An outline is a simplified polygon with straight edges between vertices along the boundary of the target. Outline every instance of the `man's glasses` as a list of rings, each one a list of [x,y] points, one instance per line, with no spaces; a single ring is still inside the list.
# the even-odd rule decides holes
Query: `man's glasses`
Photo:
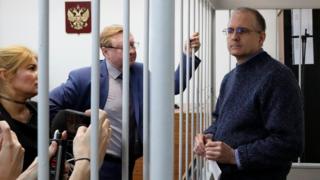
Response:
[[[139,47],[139,42],[133,42],[135,43],[130,43],[129,45],[129,49],[135,49]],[[105,46],[105,48],[120,49],[122,50],[123,49],[122,45],[121,47],[118,47],[110,45],[109,46]]]
[[[235,28],[229,27],[223,30],[223,31],[226,35],[230,36],[230,35],[234,34],[234,32],[239,35],[249,34],[251,32],[255,32],[260,33],[261,31],[252,30],[244,27],[238,27],[234,29]]]

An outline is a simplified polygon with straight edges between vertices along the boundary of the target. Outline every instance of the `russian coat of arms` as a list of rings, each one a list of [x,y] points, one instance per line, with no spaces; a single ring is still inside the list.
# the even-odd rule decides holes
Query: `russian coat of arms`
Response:
[[[91,6],[90,2],[86,2],[83,1],[79,2],[66,2],[66,10],[65,8],[66,16],[66,32],[69,33],[90,33],[91,31],[91,14],[90,12]]]

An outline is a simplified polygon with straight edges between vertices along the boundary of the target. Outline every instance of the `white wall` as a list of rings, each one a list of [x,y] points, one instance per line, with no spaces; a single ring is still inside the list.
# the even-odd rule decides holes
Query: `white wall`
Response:
[[[0,0],[0,46],[2,47],[8,45],[15,44],[19,44],[27,46],[33,49],[37,49],[37,43],[38,39],[37,34],[38,34],[37,13],[37,0],[30,0],[26,1],[20,0]]]
[[[65,29],[64,0],[54,0],[50,2],[50,53],[49,57],[50,63],[50,80],[49,84],[50,90],[66,80],[69,72],[73,69],[89,65],[91,64],[91,34],[66,34]],[[37,0],[0,0],[0,47],[13,44],[20,44],[25,45],[37,51],[38,45],[38,11]],[[219,11],[216,12],[216,66],[217,78],[215,87],[217,92],[219,92],[220,84],[223,77],[229,70],[235,66],[235,60],[229,56],[226,46],[226,42],[225,37],[221,31],[227,26],[229,15],[229,11]],[[144,26],[144,0],[131,1],[131,21],[130,28],[136,39],[140,44],[138,50],[138,61],[142,61],[143,55],[142,51],[144,46],[143,42]],[[105,25],[116,24],[122,24],[123,19],[122,12],[122,1],[108,0],[101,0],[101,30]],[[276,58],[276,10],[261,10],[267,22],[267,39],[263,48]],[[176,40],[176,53],[175,64],[178,65],[179,43],[181,40],[179,34],[179,17],[180,10],[176,2],[176,32],[175,36]],[[186,30],[186,23],[184,23],[184,39],[187,39]],[[201,33],[200,38],[202,42],[203,35]],[[184,12],[184,18],[186,18],[186,12]],[[178,102],[178,95],[175,100]]]
[[[49,56],[50,64],[50,81],[49,85],[51,89],[57,86],[61,83],[65,81],[70,70],[80,67],[86,66],[91,64],[91,34],[67,34],[65,31],[65,17],[64,12],[65,0],[54,0],[50,2],[50,52]],[[19,44],[27,46],[36,51],[38,47],[38,6],[37,4],[38,0],[0,0],[0,22],[1,26],[0,31],[0,45],[1,47],[14,44]],[[137,49],[138,53],[137,61],[141,61],[143,54],[143,15],[143,0],[136,0],[131,3],[131,22],[130,26],[132,34],[134,34],[136,41],[140,42],[140,47]],[[101,29],[107,25],[116,24],[122,24],[123,20],[122,11],[122,1],[108,0],[101,0]]]

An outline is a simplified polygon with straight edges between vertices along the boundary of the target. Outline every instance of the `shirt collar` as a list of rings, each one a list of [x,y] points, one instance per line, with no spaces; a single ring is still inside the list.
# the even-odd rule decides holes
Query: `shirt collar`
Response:
[[[117,69],[110,63],[108,59],[106,59],[108,73],[113,79],[117,79],[119,76],[120,75],[123,73]]]
[[[249,57],[247,61],[253,58],[263,52],[265,51],[261,48],[258,52],[257,50],[257,53],[254,54],[250,57]]]
[[[261,49],[251,56],[247,58],[247,59],[244,63],[240,64],[237,63],[236,65],[238,66],[244,64],[245,64],[252,59],[263,52],[264,52],[263,48],[261,48]]]

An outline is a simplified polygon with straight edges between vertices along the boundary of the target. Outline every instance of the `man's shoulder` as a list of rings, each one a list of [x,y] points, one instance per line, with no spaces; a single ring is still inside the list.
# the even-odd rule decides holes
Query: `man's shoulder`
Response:
[[[228,73],[225,74],[222,80],[222,82],[227,81],[231,75],[235,73],[235,68],[231,69]]]
[[[90,75],[92,67],[90,66],[86,66],[84,67],[78,68],[71,71],[70,74],[71,75],[79,74],[83,76],[83,75],[87,76]],[[105,60],[100,60],[99,65],[100,67],[102,66],[106,67],[106,65]],[[103,69],[101,68],[100,68],[100,70]]]
[[[271,61],[270,59],[269,63],[271,67],[268,69],[272,70],[271,72],[275,73],[273,74],[282,75],[290,75],[292,74],[292,70],[289,67],[282,63],[280,61],[273,58],[271,58]]]
[[[71,74],[86,73],[90,73],[91,71],[91,67],[89,66],[85,66],[87,67],[76,68],[78,69],[74,69],[69,73]]]
[[[292,71],[289,67],[277,60],[269,56],[269,58],[261,69],[261,80],[264,80],[265,83],[270,85],[270,87],[274,89],[274,87],[287,87],[298,86],[298,82],[297,79]]]
[[[291,73],[291,69],[284,64],[278,60],[274,58],[266,52],[262,52],[259,57],[260,58],[262,59],[262,64],[260,64],[261,69],[262,73],[264,71],[269,72],[264,74],[266,75],[270,75],[276,73],[274,74],[283,73]]]

